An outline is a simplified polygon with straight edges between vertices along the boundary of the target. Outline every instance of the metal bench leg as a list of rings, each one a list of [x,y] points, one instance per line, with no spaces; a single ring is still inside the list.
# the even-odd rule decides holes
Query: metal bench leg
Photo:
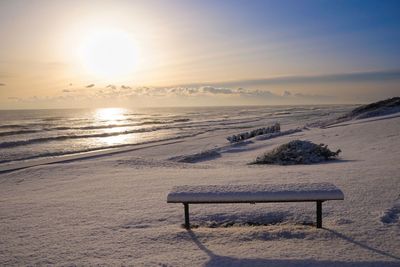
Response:
[[[318,201],[316,202],[317,206],[317,228],[322,228],[322,201]]]
[[[184,205],[185,222],[185,227],[186,229],[190,229],[189,213],[189,204],[187,203],[183,203]]]

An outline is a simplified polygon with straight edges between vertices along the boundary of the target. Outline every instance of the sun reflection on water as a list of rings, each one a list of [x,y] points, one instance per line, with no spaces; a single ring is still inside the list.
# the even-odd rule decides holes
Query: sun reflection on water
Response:
[[[128,143],[127,140],[134,139],[134,136],[133,138],[131,134],[128,138],[128,136],[124,134],[120,134],[122,135],[111,136],[103,138],[102,141],[103,142],[108,145],[112,145],[123,144]]]
[[[110,133],[121,132],[121,135],[114,135],[102,138],[101,137],[101,141],[108,145],[122,144],[126,143],[132,139],[135,139],[134,134],[127,135],[126,132],[130,129],[127,127],[117,127],[118,124],[124,123],[125,118],[125,114],[127,110],[122,108],[102,108],[95,111],[95,120],[102,124],[111,125],[116,125],[113,127],[105,128],[105,133]]]
[[[95,119],[98,121],[113,123],[121,120],[124,118],[124,114],[126,111],[125,109],[121,108],[103,108],[99,109],[96,109],[95,114]]]

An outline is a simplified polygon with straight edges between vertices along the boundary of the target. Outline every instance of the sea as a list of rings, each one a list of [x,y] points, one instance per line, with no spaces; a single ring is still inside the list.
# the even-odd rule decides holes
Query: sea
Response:
[[[192,137],[202,134],[224,131],[230,134],[236,134],[258,128],[268,126],[278,121],[283,129],[296,126],[300,127],[317,121],[337,117],[351,110],[355,106],[343,105],[323,105],[321,106],[277,106],[201,107],[153,108],[110,108],[88,109],[53,109],[31,110],[0,110],[0,165],[16,163],[46,158],[62,157],[66,155],[97,151],[168,140],[172,140]]]

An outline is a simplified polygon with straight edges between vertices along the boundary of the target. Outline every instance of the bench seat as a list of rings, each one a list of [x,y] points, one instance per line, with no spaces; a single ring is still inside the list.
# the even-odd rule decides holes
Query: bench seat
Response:
[[[172,189],[167,198],[167,203],[215,203],[220,202],[225,203],[272,202],[308,201],[327,200],[343,200],[344,196],[342,191],[334,185],[330,183],[295,183],[291,184],[261,184],[239,185],[216,185],[194,186],[177,186]]]

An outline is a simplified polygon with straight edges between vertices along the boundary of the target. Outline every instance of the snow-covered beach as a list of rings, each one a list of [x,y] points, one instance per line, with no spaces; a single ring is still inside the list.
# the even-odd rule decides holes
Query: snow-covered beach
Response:
[[[0,174],[0,265],[50,265],[85,266],[89,265],[132,266],[400,266],[399,172],[400,152],[400,118],[398,114],[344,122],[322,128],[307,128],[302,131],[266,140],[253,138],[239,144],[231,144],[224,138],[237,132],[227,129],[206,133],[178,140],[172,143],[157,143],[127,152],[32,167]],[[312,225],[315,220],[315,203],[306,203],[196,205],[191,208],[192,230],[188,231],[182,227],[183,209],[181,204],[166,204],[166,196],[172,187],[182,185],[292,183],[302,182],[330,182],[339,187],[345,194],[344,201],[326,201],[323,206],[324,229],[317,229]],[[331,149],[342,149],[339,160],[321,164],[284,166],[270,165],[248,165],[259,155],[293,139],[309,140],[314,142],[328,144]],[[196,155],[200,157],[193,163],[186,163],[175,159]],[[201,153],[212,150],[217,153]]]

